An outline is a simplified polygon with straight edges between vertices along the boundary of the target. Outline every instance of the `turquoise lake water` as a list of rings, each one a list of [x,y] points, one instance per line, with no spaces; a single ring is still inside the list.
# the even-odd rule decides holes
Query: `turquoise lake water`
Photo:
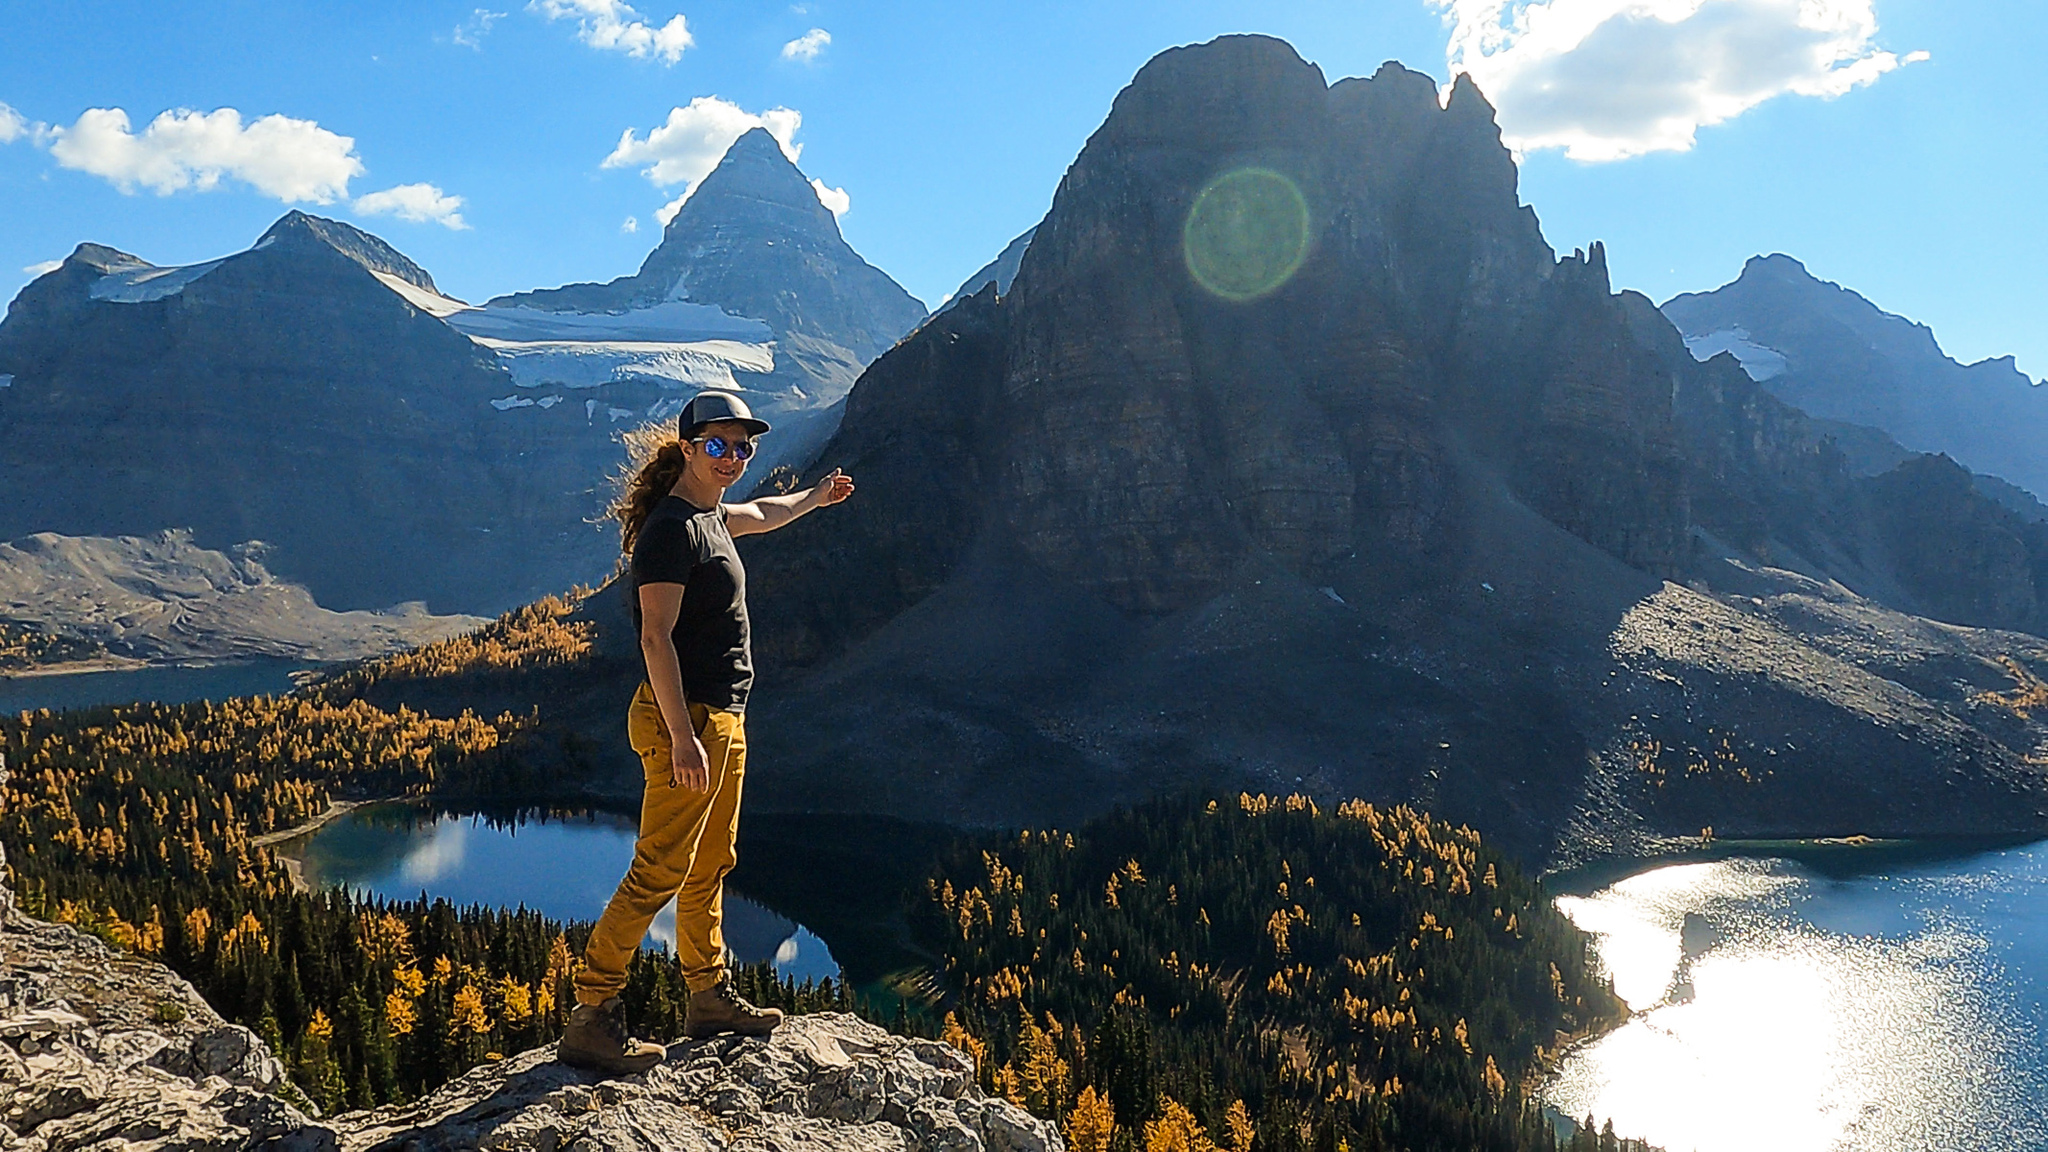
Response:
[[[403,805],[379,805],[356,810],[326,825],[294,847],[310,884],[345,887],[389,899],[442,898],[454,903],[530,908],[556,919],[595,921],[631,862],[635,833],[631,820],[605,814],[504,822],[473,815],[427,814]],[[723,930],[728,948],[744,963],[771,962],[781,974],[797,979],[839,977],[839,965],[824,942],[806,928],[727,885]],[[676,935],[672,903],[651,926],[645,946],[672,947]]]
[[[1612,1117],[1619,1134],[1647,1139],[1671,1152],[1879,1152],[2048,1150],[2048,842],[1943,860],[1844,871],[1838,859],[1825,872],[1783,859],[1742,858],[1656,867],[1582,896],[1559,896],[1559,908],[1598,938],[1603,963],[1636,1015],[1621,1028],[1567,1055],[1547,1092],[1547,1102],[1566,1115]]]

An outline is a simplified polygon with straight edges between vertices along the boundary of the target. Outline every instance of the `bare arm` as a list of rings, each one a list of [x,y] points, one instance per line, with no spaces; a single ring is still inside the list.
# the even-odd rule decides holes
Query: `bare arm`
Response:
[[[670,736],[672,748],[671,786],[701,792],[710,789],[705,752],[695,732],[681,675],[679,656],[674,645],[673,630],[679,616],[685,585],[673,583],[646,583],[637,590],[643,618],[640,639],[649,683]]]
[[[836,468],[814,487],[802,493],[760,498],[744,503],[723,505],[729,535],[736,536],[763,533],[775,530],[816,509],[841,502],[853,493],[854,486],[851,478]]]

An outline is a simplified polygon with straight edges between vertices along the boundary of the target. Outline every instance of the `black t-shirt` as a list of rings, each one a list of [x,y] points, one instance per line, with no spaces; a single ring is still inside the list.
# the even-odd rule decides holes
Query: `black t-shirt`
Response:
[[[725,523],[722,506],[703,511],[671,494],[658,503],[638,534],[630,561],[632,608],[636,635],[642,626],[639,586],[650,583],[673,583],[685,585],[679,616],[672,635],[679,658],[684,689],[689,700],[721,711],[743,712],[752,681],[749,620],[745,602],[745,571]]]

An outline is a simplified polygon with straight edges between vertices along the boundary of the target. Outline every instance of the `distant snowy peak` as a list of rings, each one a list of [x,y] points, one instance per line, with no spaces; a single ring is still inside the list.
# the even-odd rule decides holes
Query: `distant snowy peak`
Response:
[[[1998,477],[2038,495],[2048,495],[2048,460],[2039,449],[2048,439],[2048,394],[2006,357],[1961,364],[1945,353],[1929,326],[1890,312],[1849,288],[1816,276],[1801,262],[1782,253],[1751,257],[1735,280],[1712,291],[1679,295],[1660,306],[1696,357],[1703,360],[1723,351],[1734,355],[1748,374],[1778,397],[1816,418],[1877,429],[1913,452],[1943,453],[1975,472]]]
[[[345,223],[292,210],[272,225],[251,251],[261,250],[275,244],[288,251],[303,245],[317,245],[339,253],[374,273],[388,274],[428,292],[439,294],[435,283],[426,271],[380,238]]]
[[[214,260],[183,266],[158,266],[133,255],[103,245],[81,244],[65,262],[99,274],[87,288],[91,300],[119,304],[154,303],[182,293],[189,285],[231,261],[258,257],[288,261],[302,257],[339,255],[359,265],[416,306],[438,316],[467,305],[442,296],[428,273],[382,240],[342,222],[316,217],[293,209],[277,221],[247,250]]]

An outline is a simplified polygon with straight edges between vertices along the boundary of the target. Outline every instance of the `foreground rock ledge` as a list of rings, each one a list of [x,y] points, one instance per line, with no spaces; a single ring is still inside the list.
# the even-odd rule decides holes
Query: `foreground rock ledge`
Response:
[[[314,1119],[284,1101],[283,1069],[255,1033],[222,1020],[186,981],[159,963],[118,952],[72,928],[25,916],[0,882],[0,1152],[195,1150],[316,1150],[795,1149],[828,1152],[1065,1152],[1054,1126],[978,1089],[968,1057],[944,1043],[897,1036],[848,1014],[794,1016],[769,1039],[717,1038],[671,1045],[667,1061],[643,1074],[611,1079],[556,1063],[549,1046],[476,1068],[413,1104]]]
[[[412,1105],[344,1115],[331,1120],[344,1150],[533,1149],[795,1149],[858,1152],[1064,1152],[1053,1126],[976,1087],[969,1058],[943,1043],[899,1037],[847,1014],[826,1013],[792,1018],[767,1041],[725,1037],[671,1046],[669,1060],[642,1074],[606,1080],[553,1062],[550,1049],[539,1049],[473,1070]]]

